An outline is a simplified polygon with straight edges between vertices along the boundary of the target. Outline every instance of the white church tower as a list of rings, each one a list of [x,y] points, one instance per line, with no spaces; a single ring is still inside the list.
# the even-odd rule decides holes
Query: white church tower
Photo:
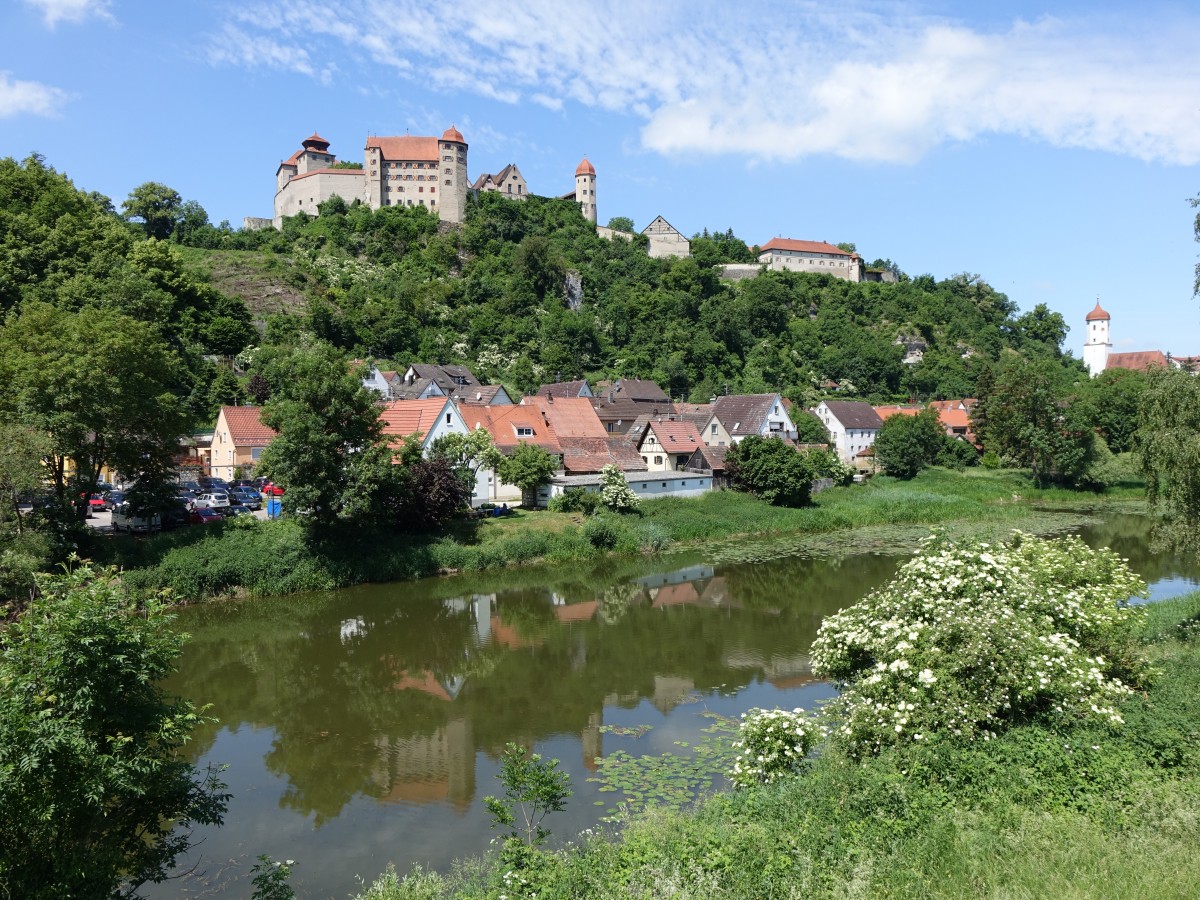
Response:
[[[1109,331],[1111,317],[1100,305],[1098,300],[1095,307],[1086,317],[1086,340],[1083,350],[1083,360],[1089,371],[1090,375],[1094,377],[1105,370],[1112,347]]]

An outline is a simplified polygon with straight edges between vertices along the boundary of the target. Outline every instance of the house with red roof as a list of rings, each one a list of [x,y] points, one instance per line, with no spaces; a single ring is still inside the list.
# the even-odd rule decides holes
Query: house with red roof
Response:
[[[393,400],[383,405],[380,414],[384,435],[389,437],[392,446],[398,447],[407,440],[415,440],[419,442],[423,452],[427,452],[438,438],[451,433],[467,434],[469,429],[462,414],[450,397],[441,396],[418,400]]]
[[[822,241],[797,240],[776,237],[761,245],[758,263],[773,271],[786,271],[809,272],[831,275],[849,281],[859,282],[864,280],[864,263],[859,255]]]
[[[209,475],[230,480],[240,477],[248,477],[257,464],[262,452],[278,434],[261,422],[261,406],[221,406],[214,429],[209,457]]]
[[[698,430],[692,422],[684,420],[652,419],[647,425],[637,447],[638,451],[650,472],[667,471],[682,471],[695,451],[704,445]]]

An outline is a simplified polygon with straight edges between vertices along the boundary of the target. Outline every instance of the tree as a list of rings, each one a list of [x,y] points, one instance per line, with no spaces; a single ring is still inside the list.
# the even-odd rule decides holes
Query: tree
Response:
[[[634,223],[631,218],[624,216],[617,216],[610,219],[607,227],[615,231],[630,233],[634,233]]]
[[[792,445],[774,437],[767,438],[752,434],[730,448],[725,459],[727,477],[734,489],[750,493],[773,505],[795,507],[806,505],[810,500],[812,475],[808,460]]]
[[[465,435],[458,433],[449,433],[436,439],[430,447],[430,459],[445,459],[471,492],[473,494],[480,469],[495,468],[504,457],[495,446],[490,433],[485,428],[476,428]]]
[[[275,358],[267,364],[265,374],[273,393],[262,410],[261,421],[279,434],[262,453],[257,470],[286,489],[282,502],[285,514],[302,514],[314,528],[326,527],[339,520],[362,520],[370,518],[392,486],[392,452],[383,438],[375,394],[362,384],[359,368],[351,366],[348,359],[329,344],[318,342]]]
[[[624,474],[619,467],[613,464],[608,464],[601,469],[601,502],[609,509],[618,512],[635,512],[641,503],[636,494],[630,487]]]
[[[497,468],[497,474],[504,482],[519,487],[522,492],[522,504],[532,507],[536,505],[536,494],[537,488],[549,481],[559,467],[559,459],[539,446],[522,441],[515,451],[501,460]]]
[[[21,514],[19,503],[23,498],[33,498],[44,490],[44,469],[42,460],[49,452],[49,440],[46,435],[23,424],[0,424],[0,620],[7,619],[4,603],[11,603],[17,608],[33,594],[35,573],[44,569],[49,561],[51,546],[48,536],[32,525],[37,516]]]
[[[559,760],[544,761],[538,753],[527,754],[524,748],[515,743],[508,743],[501,759],[501,769],[497,777],[506,789],[502,799],[491,796],[484,797],[484,803],[493,819],[493,827],[510,827],[509,840],[523,841],[529,849],[543,843],[550,833],[541,823],[549,813],[564,810],[567,800],[572,794],[569,775],[558,770]],[[518,811],[521,818],[517,821]]]
[[[171,671],[186,637],[173,628],[160,600],[136,603],[121,586],[117,575],[79,566],[62,575],[39,578],[40,596],[0,637],[0,806],[0,896],[32,898],[105,898],[131,896],[141,883],[163,881],[176,856],[188,848],[190,824],[220,825],[228,797],[212,769],[202,772],[187,761],[182,749],[196,726],[209,720],[189,702],[168,696],[159,685]]]
[[[131,480],[165,479],[186,425],[182,404],[176,395],[178,358],[166,348],[154,327],[111,310],[87,308],[75,313],[33,302],[0,328],[0,410],[48,436],[49,453],[43,458],[61,510],[73,510],[81,520],[87,510],[80,497],[94,491],[103,464],[115,468]]]
[[[146,236],[164,240],[170,237],[180,219],[183,202],[179,193],[165,185],[155,182],[146,182],[134,188],[126,200],[122,202],[122,211],[127,221],[140,220]]]
[[[933,464],[942,448],[944,435],[936,409],[928,408],[914,416],[894,415],[885,420],[874,442],[876,459],[889,475],[909,480],[927,466]]]
[[[1149,373],[1134,441],[1147,482],[1147,498],[1155,517],[1155,536],[1168,544],[1191,550],[1200,549],[1200,380],[1185,371],[1155,369]]]

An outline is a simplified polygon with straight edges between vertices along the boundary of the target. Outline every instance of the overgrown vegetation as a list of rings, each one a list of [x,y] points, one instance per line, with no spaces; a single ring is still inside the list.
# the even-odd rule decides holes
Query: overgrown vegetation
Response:
[[[884,741],[864,756],[858,743],[834,740],[797,766],[794,756],[781,755],[780,778],[746,777],[742,789],[709,797],[691,810],[654,809],[630,817],[619,831],[586,836],[566,851],[539,854],[512,879],[512,868],[495,858],[465,861],[448,874],[416,872],[408,879],[389,872],[361,896],[373,899],[516,896],[757,898],[875,896],[901,897],[1068,896],[1189,897],[1200,891],[1200,868],[1191,850],[1200,834],[1200,690],[1200,594],[1150,607],[1144,617],[1130,617],[1111,599],[1128,586],[1119,561],[1066,544],[1051,547],[1026,541],[1013,549],[961,548],[966,554],[993,551],[1022,568],[1019,582],[997,586],[978,581],[961,595],[992,591],[1019,599],[1024,577],[1057,579],[1090,595],[1077,608],[1068,600],[1040,626],[1048,637],[1063,627],[1094,649],[1089,637],[1108,633],[1116,658],[1159,673],[1136,693],[1125,693],[1114,706],[1118,718],[1034,701],[970,739],[939,723],[920,740]],[[746,717],[745,740],[756,743],[755,763],[778,745],[807,750],[808,735],[796,736],[791,715]],[[958,681],[947,677],[924,686],[939,691],[947,709],[954,706]],[[1025,699],[1084,687],[1052,678]],[[969,677],[985,686],[994,651],[986,651]],[[902,639],[920,620],[899,615],[893,635]],[[949,646],[945,660],[970,660],[973,650]],[[876,668],[857,669],[852,691]]]

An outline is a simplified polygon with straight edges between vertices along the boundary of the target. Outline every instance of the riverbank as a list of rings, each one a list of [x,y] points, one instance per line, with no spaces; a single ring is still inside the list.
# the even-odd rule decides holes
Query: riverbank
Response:
[[[360,894],[360,900],[504,896],[773,898],[850,896],[968,898],[983,896],[1129,897],[1184,898],[1200,895],[1200,861],[1194,852],[1200,828],[1200,592],[1149,606],[1141,633],[1142,650],[1160,672],[1149,689],[1120,704],[1124,727],[1019,725],[990,741],[966,744],[943,741],[911,746],[859,761],[828,751],[814,760],[805,774],[770,785],[714,795],[689,812],[659,811],[635,816],[618,835],[584,835],[577,846],[545,856],[514,883],[493,857],[462,862],[452,874],[416,873],[403,880],[389,872]]]
[[[725,491],[694,499],[665,499],[645,502],[640,516],[570,514],[520,510],[507,518],[460,521],[437,533],[414,535],[348,528],[322,541],[314,541],[297,520],[239,521],[141,538],[115,538],[96,542],[95,555],[99,562],[120,566],[132,588],[167,589],[182,602],[241,595],[268,596],[337,588],[363,583],[409,580],[447,572],[480,572],[543,561],[557,563],[594,560],[609,554],[654,553],[738,539],[737,544],[784,536],[849,535],[855,529],[901,526],[955,525],[960,527],[1039,530],[1037,519],[1047,510],[1076,510],[1141,500],[1141,486],[1125,486],[1101,495],[1037,488],[1019,472],[975,470],[959,473],[934,468],[907,482],[881,477],[869,483],[827,490],[802,510],[773,507],[747,495]]]

